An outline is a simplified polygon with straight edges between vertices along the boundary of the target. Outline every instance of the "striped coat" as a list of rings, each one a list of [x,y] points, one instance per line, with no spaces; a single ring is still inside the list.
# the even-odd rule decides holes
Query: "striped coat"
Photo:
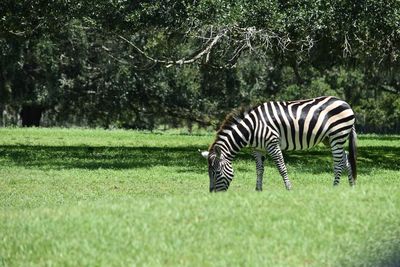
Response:
[[[209,161],[210,191],[222,191],[228,188],[233,176],[232,160],[242,147],[249,146],[254,148],[253,152],[256,162],[257,179],[256,190],[262,190],[262,181],[264,169],[265,151],[272,157],[282,177],[286,188],[290,190],[291,186],[282,154],[282,150],[302,150],[311,148],[322,141],[329,143],[332,150],[334,165],[334,185],[338,184],[343,170],[348,169],[350,185],[354,185],[356,177],[356,138],[354,125],[355,121],[354,113],[349,105],[344,101],[332,96],[327,96],[310,99],[284,102],[267,102],[246,111],[234,112],[227,117],[217,134],[215,141],[210,147],[209,151],[202,153]],[[344,144],[349,139],[349,157],[344,149]]]

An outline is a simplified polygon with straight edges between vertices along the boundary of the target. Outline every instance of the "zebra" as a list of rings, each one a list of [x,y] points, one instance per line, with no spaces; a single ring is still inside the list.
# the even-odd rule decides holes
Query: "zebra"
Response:
[[[322,142],[331,146],[334,165],[334,177],[333,186],[339,184],[342,171],[346,169],[350,186],[354,186],[357,177],[356,162],[356,144],[355,115],[349,104],[335,96],[323,96],[312,99],[274,102],[270,101],[246,110],[234,111],[228,115],[218,131],[214,142],[210,146],[208,151],[204,151],[200,154],[208,160],[208,170],[210,182],[210,192],[225,191],[227,190],[234,176],[232,161],[239,151],[246,146],[252,147],[253,155],[256,162],[256,190],[262,192],[265,155],[269,154],[272,158],[282,177],[286,189],[290,190],[292,186],[289,179],[282,152],[288,150],[306,150]],[[344,149],[344,144],[349,139],[349,154]]]

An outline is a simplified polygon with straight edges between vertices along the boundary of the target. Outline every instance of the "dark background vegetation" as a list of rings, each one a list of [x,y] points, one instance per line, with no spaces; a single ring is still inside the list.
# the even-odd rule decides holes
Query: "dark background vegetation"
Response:
[[[215,127],[228,111],[241,105],[249,105],[269,100],[285,100],[327,95],[336,95],[349,102],[357,114],[357,127],[360,132],[400,133],[400,2],[396,0],[332,1],[301,0],[283,1],[272,0],[254,1],[246,0],[126,1],[122,0],[78,1],[44,1],[40,0],[26,1],[2,0],[0,6],[0,125],[85,126],[93,127],[149,129],[186,126]]]

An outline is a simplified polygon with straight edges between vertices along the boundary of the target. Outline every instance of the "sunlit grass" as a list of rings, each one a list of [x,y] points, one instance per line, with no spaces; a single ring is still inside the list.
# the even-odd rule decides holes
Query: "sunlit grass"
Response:
[[[294,186],[293,191],[287,193],[277,171],[269,160],[266,164],[264,192],[255,192],[255,166],[250,155],[244,151],[234,162],[235,178],[228,192],[221,194],[209,194],[206,161],[198,155],[197,149],[206,149],[213,140],[213,134],[200,134],[192,136],[175,131],[164,134],[117,130],[113,131],[72,129],[0,129],[0,265],[11,266],[53,265],[60,266],[124,266],[128,265],[169,266],[352,266],[395,266],[400,264],[400,137],[359,136],[359,176],[357,188],[350,188],[345,176],[339,187],[333,188],[331,155],[329,150],[322,146],[310,151],[285,153],[289,174]]]

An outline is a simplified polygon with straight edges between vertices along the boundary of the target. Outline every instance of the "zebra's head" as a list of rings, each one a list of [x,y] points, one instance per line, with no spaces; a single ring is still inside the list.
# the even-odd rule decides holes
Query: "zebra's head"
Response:
[[[208,151],[201,152],[203,157],[207,158],[208,162],[208,170],[210,181],[210,192],[226,191],[228,189],[229,185],[233,178],[233,170],[231,162],[225,158],[220,147],[215,146]]]

